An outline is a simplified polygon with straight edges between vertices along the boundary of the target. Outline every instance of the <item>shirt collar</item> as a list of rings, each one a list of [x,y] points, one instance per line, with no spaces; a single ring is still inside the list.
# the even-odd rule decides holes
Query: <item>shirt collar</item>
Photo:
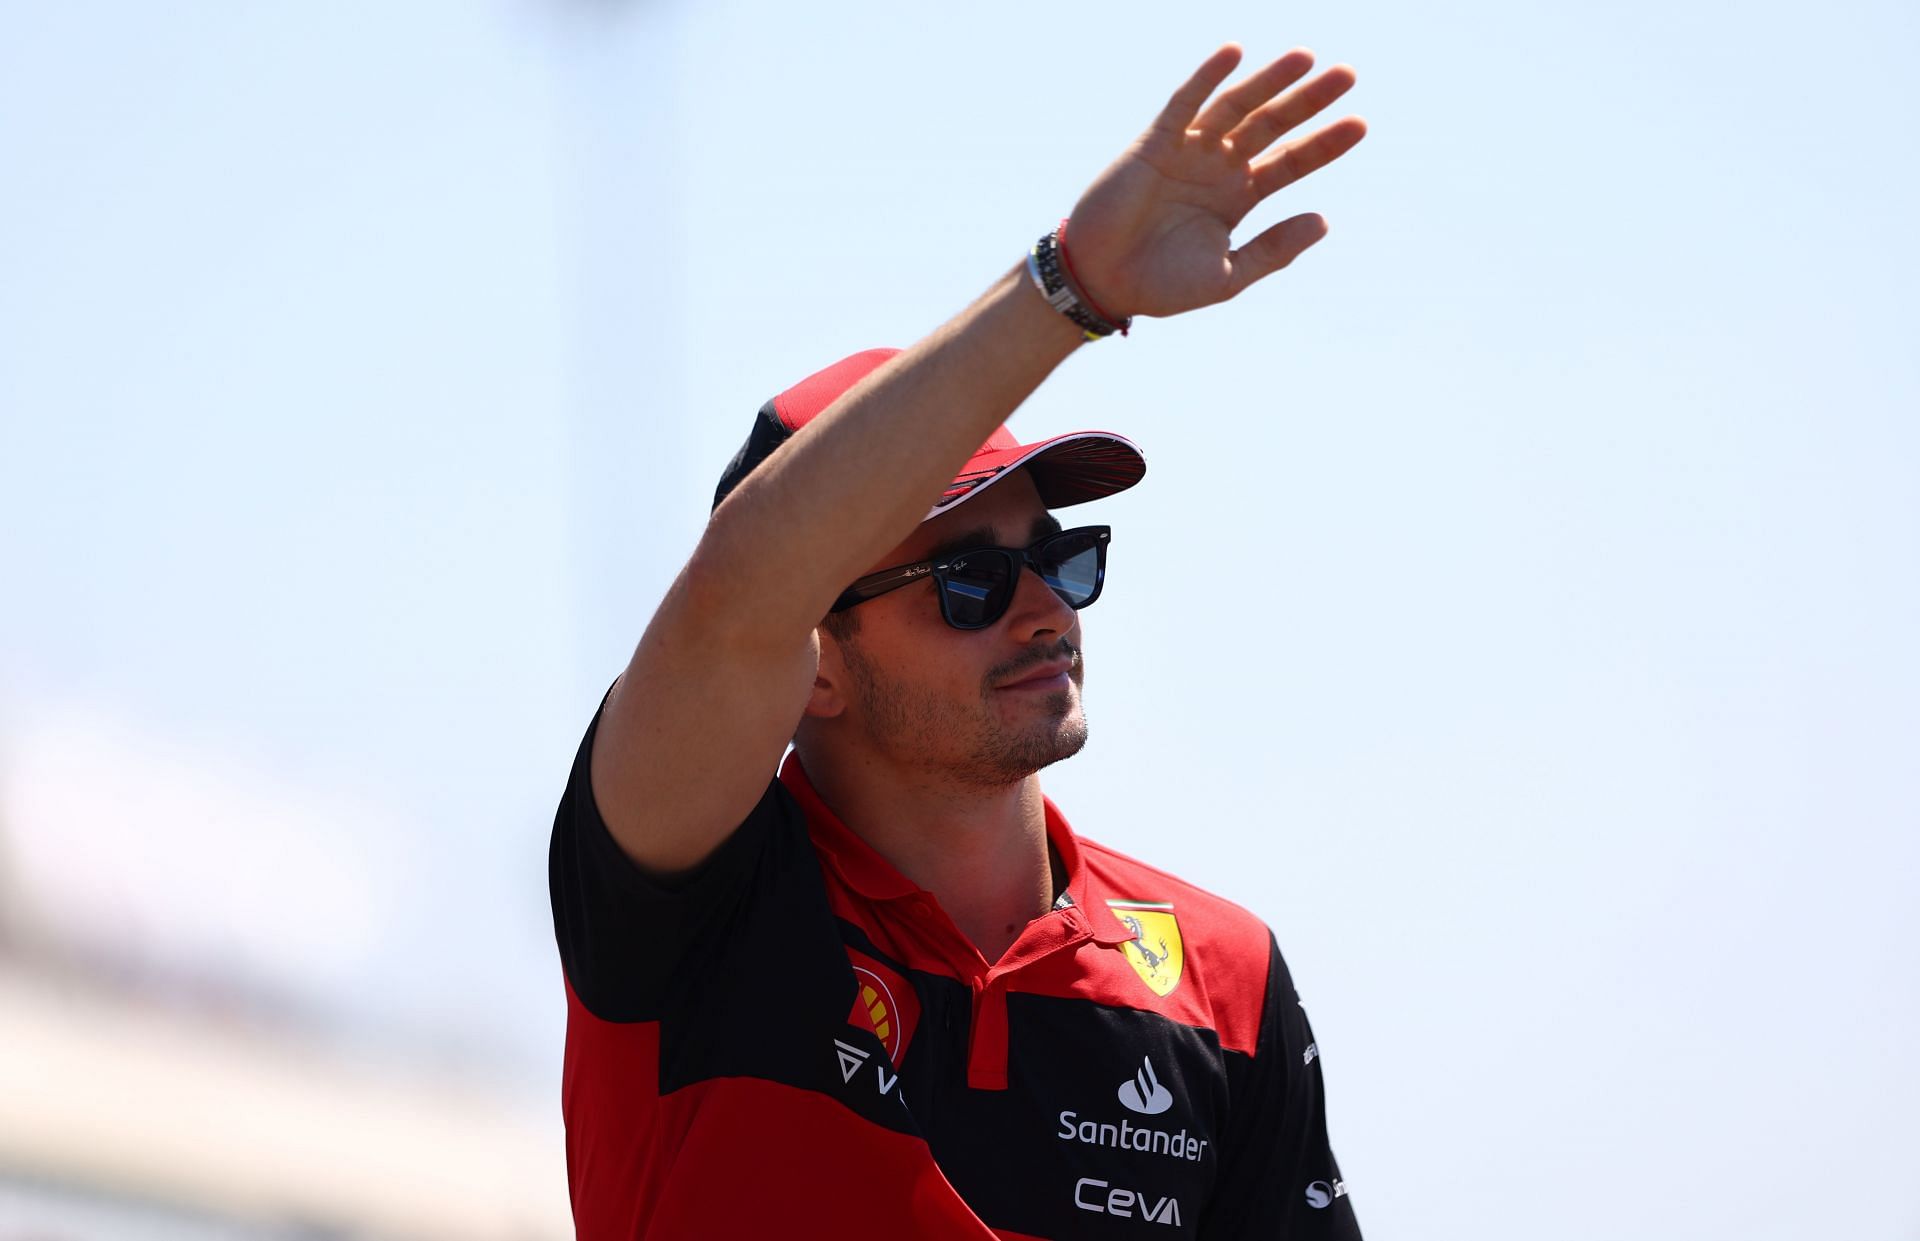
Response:
[[[1114,945],[1130,941],[1135,937],[1118,919],[1109,913],[1106,890],[1084,861],[1077,837],[1064,816],[1050,799],[1043,796],[1047,833],[1067,875],[1067,890],[1084,917],[1091,936],[1100,945]]]
[[[803,809],[816,850],[850,888],[871,900],[895,900],[922,894],[921,890],[839,819],[814,789],[796,753],[790,750],[780,768],[779,779]]]

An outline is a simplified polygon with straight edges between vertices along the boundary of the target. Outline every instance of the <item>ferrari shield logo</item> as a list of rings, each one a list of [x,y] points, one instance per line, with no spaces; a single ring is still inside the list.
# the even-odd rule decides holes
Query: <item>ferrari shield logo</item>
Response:
[[[1109,900],[1108,904],[1112,913],[1135,937],[1121,946],[1126,958],[1148,987],[1158,996],[1165,997],[1178,985],[1182,973],[1183,951],[1179,927],[1171,904]]]

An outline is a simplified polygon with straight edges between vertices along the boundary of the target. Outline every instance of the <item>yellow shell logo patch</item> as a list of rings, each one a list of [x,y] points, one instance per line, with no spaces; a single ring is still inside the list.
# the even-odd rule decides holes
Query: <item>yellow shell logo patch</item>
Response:
[[[869,1031],[877,1038],[896,1068],[900,1066],[917,1025],[919,1010],[917,995],[910,984],[893,969],[849,947],[847,951],[856,984],[853,1002],[847,1019],[849,1026]]]
[[[1175,989],[1181,977],[1184,958],[1180,931],[1171,903],[1108,901],[1109,909],[1135,937],[1121,947],[1135,971],[1156,995],[1164,998]]]

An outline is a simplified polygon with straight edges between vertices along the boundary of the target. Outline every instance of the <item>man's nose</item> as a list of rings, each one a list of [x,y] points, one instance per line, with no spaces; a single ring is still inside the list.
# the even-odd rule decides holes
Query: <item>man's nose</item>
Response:
[[[1075,624],[1075,611],[1046,582],[1032,564],[1023,564],[1018,579],[1015,596],[1009,608],[1009,622],[1012,636],[1023,643],[1030,642],[1040,635],[1066,633]]]

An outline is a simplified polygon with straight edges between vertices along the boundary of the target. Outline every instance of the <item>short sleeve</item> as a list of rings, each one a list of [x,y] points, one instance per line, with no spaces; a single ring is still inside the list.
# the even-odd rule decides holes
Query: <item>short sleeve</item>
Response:
[[[737,914],[753,875],[765,865],[770,850],[784,856],[806,848],[803,832],[772,778],[760,801],[710,859],[692,874],[666,885],[646,875],[626,856],[607,828],[595,802],[590,777],[591,752],[601,715],[597,710],[578,750],[555,817],[549,855],[549,885],[556,940],[568,982],[586,1010],[605,1021],[657,1020],[660,1002],[678,973],[725,929]]]
[[[1253,1059],[1230,1067],[1231,1112],[1220,1172],[1199,1233],[1210,1241],[1357,1241],[1362,1234],[1328,1139],[1322,1068],[1312,1031],[1277,946],[1271,939],[1266,998]]]

